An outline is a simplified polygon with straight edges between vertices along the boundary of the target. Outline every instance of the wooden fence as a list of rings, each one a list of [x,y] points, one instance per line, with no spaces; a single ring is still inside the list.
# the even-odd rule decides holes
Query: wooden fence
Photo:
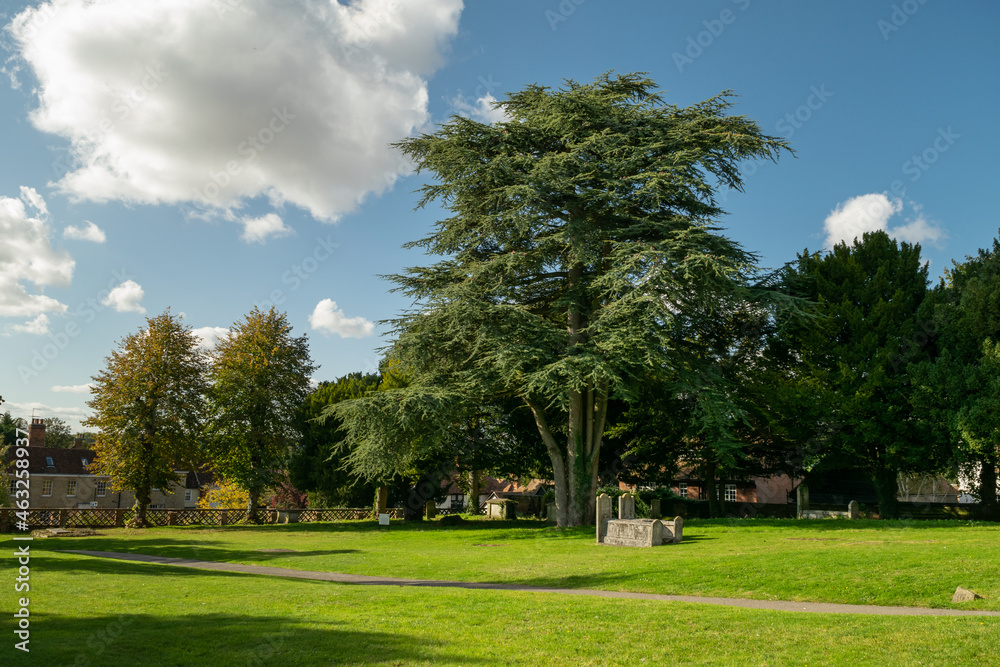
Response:
[[[25,522],[28,529],[58,527],[71,528],[75,527],[100,528],[123,527],[134,517],[133,508],[113,509],[88,508],[46,509],[28,508]],[[193,525],[220,526],[244,523],[247,515],[247,509],[209,509],[186,508],[182,509],[148,509],[146,515],[147,523],[152,526],[184,526]],[[373,520],[377,518],[372,508],[326,508],[297,510],[299,522]],[[0,533],[17,529],[24,530],[18,510],[3,508],[0,512]],[[258,509],[258,522],[264,524],[273,524],[282,519],[282,510]],[[393,519],[403,519],[403,508],[390,508],[386,510]]]

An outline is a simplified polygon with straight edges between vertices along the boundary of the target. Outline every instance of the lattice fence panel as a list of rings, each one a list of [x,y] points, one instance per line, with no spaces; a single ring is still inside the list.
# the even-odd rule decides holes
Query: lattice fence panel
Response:
[[[112,509],[71,509],[67,511],[66,524],[67,527],[81,527],[98,528],[115,527],[115,522],[116,510]]]

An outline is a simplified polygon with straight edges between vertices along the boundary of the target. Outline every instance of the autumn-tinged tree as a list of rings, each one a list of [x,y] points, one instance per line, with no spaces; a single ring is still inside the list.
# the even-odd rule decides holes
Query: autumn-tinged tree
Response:
[[[449,213],[428,237],[410,244],[441,260],[390,278],[417,306],[396,320],[394,353],[413,382],[396,396],[357,399],[372,406],[354,413],[369,431],[359,442],[390,453],[401,439],[392,432],[397,423],[448,423],[450,413],[498,398],[514,398],[529,411],[552,464],[559,527],[587,524],[593,513],[601,447],[611,396],[627,397],[646,372],[678,368],[686,351],[674,346],[678,311],[710,312],[709,304],[738,290],[756,258],[719,232],[716,222],[723,214],[714,197],[715,187],[742,188],[739,165],[743,159],[774,158],[787,147],[784,141],[763,134],[752,120],[726,113],[731,105],[725,94],[682,109],[664,102],[643,74],[604,75],[588,85],[571,81],[558,91],[534,84],[498,103],[507,120],[490,125],[457,116],[433,133],[401,141],[399,147],[419,168],[437,178],[425,187],[422,204],[438,201]],[[369,432],[372,420],[390,416],[382,433]]]
[[[247,506],[248,496],[245,490],[223,479],[216,479],[214,484],[203,494],[199,498],[197,504],[200,509],[229,509]]]
[[[174,470],[189,469],[195,459],[203,425],[206,365],[196,335],[169,311],[148,320],[146,327],[126,337],[106,360],[106,368],[93,378],[92,397],[88,405],[95,413],[82,423],[100,429],[93,447],[98,457],[89,467],[94,474],[110,476],[114,488],[133,491],[135,498],[134,526],[146,526],[146,512],[153,488],[167,489],[172,482],[181,482]]]
[[[261,494],[277,482],[292,447],[300,438],[296,416],[309,390],[309,377],[316,367],[311,363],[306,336],[293,337],[286,316],[272,308],[265,313],[255,307],[245,318],[232,326],[230,334],[222,338],[212,354],[208,376],[210,383],[210,425],[208,440],[213,465],[223,478],[247,491],[248,521],[255,522]]]

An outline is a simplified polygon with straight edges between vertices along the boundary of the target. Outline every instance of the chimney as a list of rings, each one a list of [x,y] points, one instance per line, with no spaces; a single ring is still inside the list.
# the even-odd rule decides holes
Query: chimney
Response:
[[[83,437],[76,437],[73,444],[72,449],[84,449],[84,441]]]
[[[29,427],[29,438],[28,447],[45,447],[45,425],[43,419],[33,417],[32,422]]]

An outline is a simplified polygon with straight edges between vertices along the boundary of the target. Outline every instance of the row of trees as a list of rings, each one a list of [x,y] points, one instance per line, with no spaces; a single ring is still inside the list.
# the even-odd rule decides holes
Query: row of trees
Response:
[[[196,335],[169,311],[147,320],[146,327],[126,337],[106,360],[106,368],[93,378],[92,397],[88,404],[95,412],[83,424],[100,429],[93,446],[98,458],[90,465],[94,473],[110,476],[117,488],[133,490],[136,500],[135,524],[144,525],[152,489],[180,482],[175,470],[212,467],[223,479],[246,492],[249,521],[254,522],[261,494],[279,480],[289,450],[299,439],[295,416],[308,391],[312,365],[305,336],[293,337],[286,316],[272,308],[267,313],[256,308],[233,326],[208,355],[202,352]]]
[[[940,286],[930,291],[920,248],[874,232],[825,254],[805,252],[778,272],[762,273],[755,256],[722,234],[715,222],[724,213],[714,200],[717,187],[742,188],[738,162],[790,152],[784,141],[764,135],[753,121],[728,114],[727,94],[684,109],[664,104],[645,76],[608,76],[555,91],[534,85],[498,103],[508,120],[490,125],[456,117],[435,132],[400,142],[397,146],[436,181],[425,186],[420,206],[436,201],[451,213],[428,237],[409,244],[442,259],[387,278],[415,304],[391,323],[395,336],[387,361],[405,384],[330,404],[322,412],[341,429],[348,467],[371,482],[407,474],[436,456],[461,464],[463,451],[494,452],[505,430],[495,428],[487,446],[462,450],[480,426],[525,413],[547,456],[561,527],[588,523],[600,477],[653,477],[670,474],[680,461],[699,464],[715,514],[721,511],[713,482],[759,473],[801,473],[825,467],[853,467],[865,471],[877,489],[882,516],[895,517],[897,472],[935,472],[978,464],[985,508],[995,513],[997,442],[995,393],[1000,285],[996,285],[996,248],[953,268]]]
[[[262,486],[273,482],[282,454],[298,441],[289,465],[293,483],[333,501],[357,503],[377,484],[397,487],[397,499],[414,512],[440,489],[441,478],[457,470],[474,498],[478,472],[536,474],[553,480],[560,527],[589,523],[599,482],[662,481],[682,463],[698,465],[715,515],[722,513],[716,480],[852,466],[867,473],[878,492],[881,515],[896,516],[896,474],[975,469],[985,510],[996,513],[1000,336],[1000,245],[956,265],[933,290],[919,248],[875,231],[824,254],[805,251],[779,271],[762,272],[755,255],[721,233],[716,192],[721,187],[742,190],[739,162],[791,152],[784,140],[764,135],[752,120],[730,114],[727,93],[683,109],[664,103],[645,76],[631,73],[553,90],[533,85],[499,103],[507,120],[489,125],[455,117],[435,132],[406,140],[397,147],[436,180],[424,187],[420,206],[437,201],[450,213],[426,238],[409,243],[440,259],[388,278],[414,305],[390,322],[394,336],[378,375],[350,375],[304,396],[311,364],[304,339],[291,338],[283,315],[255,311],[205,360],[188,330],[167,313],[127,340],[95,382],[94,419],[105,472],[139,490],[164,485],[167,476],[141,472],[148,461],[169,472],[168,459],[201,453],[228,479],[247,489],[251,513]]]

